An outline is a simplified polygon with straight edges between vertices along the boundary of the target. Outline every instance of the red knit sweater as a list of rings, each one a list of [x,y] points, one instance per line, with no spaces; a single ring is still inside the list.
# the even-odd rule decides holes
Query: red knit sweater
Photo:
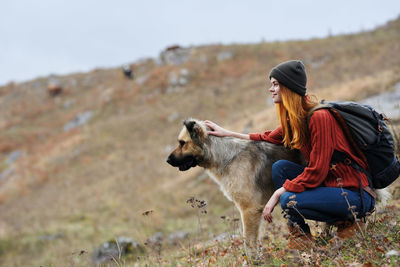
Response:
[[[359,188],[359,180],[361,174],[362,187],[368,186],[368,180],[365,174],[357,172],[354,168],[343,163],[337,163],[335,170],[330,163],[333,151],[336,150],[346,153],[362,167],[366,169],[366,163],[356,156],[348,142],[343,131],[338,123],[328,110],[323,109],[315,111],[310,119],[309,128],[311,137],[301,149],[302,154],[309,163],[302,173],[292,180],[286,180],[283,186],[286,190],[293,192],[301,192],[307,189],[318,187],[322,184],[328,187],[339,187],[337,178],[341,178],[341,182],[343,187],[355,190]],[[282,133],[282,128],[280,127],[272,131],[268,131],[263,134],[251,133],[249,138],[252,140],[266,141],[277,144],[282,144],[283,140]]]

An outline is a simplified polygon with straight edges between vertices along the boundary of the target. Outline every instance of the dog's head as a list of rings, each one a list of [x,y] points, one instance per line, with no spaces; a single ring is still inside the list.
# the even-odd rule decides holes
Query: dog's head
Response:
[[[183,127],[178,137],[178,147],[171,153],[167,159],[167,163],[175,167],[178,167],[180,171],[185,171],[202,163],[204,159],[204,147],[207,137],[207,128],[203,122],[193,119],[187,119],[183,121]]]

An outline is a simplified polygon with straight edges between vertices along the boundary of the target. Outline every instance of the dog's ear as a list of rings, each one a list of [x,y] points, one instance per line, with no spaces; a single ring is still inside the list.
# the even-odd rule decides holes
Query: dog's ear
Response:
[[[203,129],[202,131],[201,126],[196,123],[196,121],[190,120],[185,120],[183,123],[187,129],[189,133],[191,138],[194,139],[198,138],[203,136]]]
[[[194,125],[195,127],[196,122],[192,120],[184,120],[183,123],[184,125],[187,129],[190,134],[194,129]]]

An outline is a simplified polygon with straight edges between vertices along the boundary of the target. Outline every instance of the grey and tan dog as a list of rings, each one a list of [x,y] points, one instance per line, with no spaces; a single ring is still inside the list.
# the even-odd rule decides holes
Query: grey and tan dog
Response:
[[[168,157],[167,162],[174,167],[178,167],[180,171],[184,171],[196,166],[200,166],[206,169],[213,180],[219,185],[222,191],[229,200],[233,201],[240,212],[243,226],[243,231],[247,252],[251,255],[256,247],[263,209],[268,200],[275,190],[271,175],[272,164],[279,160],[284,159],[299,163],[303,161],[299,151],[285,149],[283,146],[276,145],[266,142],[251,141],[228,137],[218,137],[207,134],[208,127],[201,121],[193,119],[188,119],[183,122],[184,126],[178,137],[179,145]]]

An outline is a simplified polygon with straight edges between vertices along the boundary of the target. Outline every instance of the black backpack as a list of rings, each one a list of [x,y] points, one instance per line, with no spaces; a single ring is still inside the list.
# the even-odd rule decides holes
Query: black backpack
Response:
[[[370,181],[370,186],[376,189],[385,188],[398,178],[400,174],[400,163],[395,154],[395,148],[393,136],[388,126],[384,121],[388,119],[384,115],[379,113],[371,107],[367,105],[363,105],[353,102],[336,101],[330,102],[323,101],[309,112],[308,117],[308,123],[314,111],[321,109],[328,109],[339,123],[352,147],[363,160],[368,163],[368,169],[364,170],[352,160],[350,165],[365,173]],[[349,160],[349,156],[336,150],[333,155],[332,161],[344,161]]]

